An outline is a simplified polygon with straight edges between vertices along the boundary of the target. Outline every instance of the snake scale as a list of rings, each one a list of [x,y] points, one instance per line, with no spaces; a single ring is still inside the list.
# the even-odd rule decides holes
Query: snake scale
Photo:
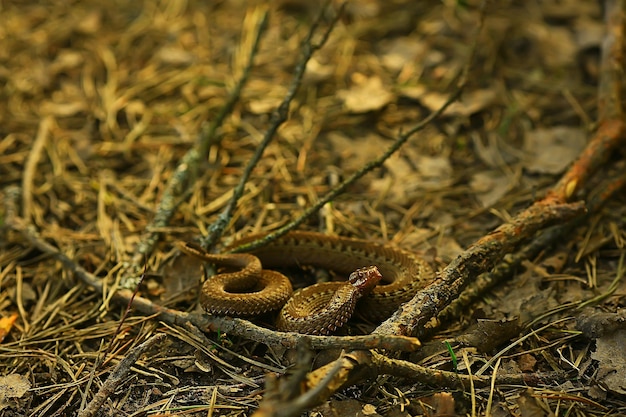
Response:
[[[434,278],[434,273],[426,262],[407,251],[391,246],[358,239],[330,236],[313,232],[291,232],[249,253],[233,254],[210,254],[192,244],[180,242],[177,246],[185,253],[225,268],[232,272],[221,272],[205,281],[202,287],[200,301],[206,312],[217,315],[240,316],[253,316],[282,308],[277,320],[277,330],[319,335],[329,335],[344,325],[353,313],[358,300],[358,315],[375,322],[386,319],[403,303],[409,300],[422,288]],[[348,281],[337,281],[312,285],[292,293],[292,287],[288,278],[270,268],[282,268],[309,265],[332,270],[350,277]],[[257,240],[265,235],[252,235],[235,242],[231,247]]]

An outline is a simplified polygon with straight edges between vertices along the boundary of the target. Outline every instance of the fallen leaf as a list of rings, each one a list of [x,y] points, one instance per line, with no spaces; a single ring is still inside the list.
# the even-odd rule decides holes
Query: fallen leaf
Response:
[[[517,319],[507,320],[483,320],[478,320],[466,333],[455,338],[465,346],[471,346],[477,348],[479,352],[486,353],[491,352],[496,349],[502,344],[519,335],[521,328],[520,323]]]
[[[485,171],[473,175],[469,184],[475,194],[475,196],[479,201],[483,207],[491,207],[513,187],[515,181],[498,171]]]
[[[472,91],[463,95],[459,101],[453,103],[445,110],[443,114],[449,116],[469,116],[482,110],[495,102],[497,95],[495,90],[489,89],[481,89]],[[418,99],[423,105],[432,111],[435,111],[443,106],[443,105],[449,98],[449,94],[444,94],[436,92],[426,92]],[[413,94],[417,94],[414,87]],[[407,94],[406,88],[403,93]]]
[[[530,387],[525,392],[521,393],[517,401],[520,412],[520,417],[545,417],[548,415],[539,404],[539,400],[532,395],[533,391]]]
[[[446,156],[434,156],[416,155],[409,163],[407,159],[399,155],[394,155],[384,162],[385,168],[389,170],[391,176],[370,180],[370,190],[376,193],[388,195],[390,200],[398,204],[405,204],[407,200],[412,198],[411,193],[418,190],[435,190],[442,189],[452,184],[454,180],[452,175],[453,171],[449,158]]]
[[[444,155],[431,156],[421,155],[423,156],[418,156],[414,162],[418,171],[425,178],[432,181],[445,180],[445,184],[448,184],[448,181],[453,172],[453,169],[449,157]]]
[[[0,318],[0,343],[3,341],[6,336],[10,331],[13,325],[18,317],[18,313],[13,313],[12,315],[8,317],[4,317]]]
[[[437,246],[437,256],[442,259],[443,259],[446,264],[457,257],[463,250],[463,248],[454,238],[443,236],[439,240]]]
[[[19,374],[12,374],[0,377],[0,411],[11,405],[12,400],[21,398],[31,387],[31,385],[27,377]]]
[[[317,59],[314,57],[307,62],[306,71],[304,76],[304,80],[308,82],[316,83],[327,80],[332,77],[335,72],[336,66],[331,64],[323,64]]]
[[[615,394],[626,395],[626,351],[623,349],[626,344],[626,330],[620,330],[604,335],[596,340],[596,351],[591,354],[592,359],[597,360],[599,364],[597,373],[595,377],[596,381],[600,383],[609,391]]]
[[[533,355],[529,354],[524,354],[519,357],[517,362],[519,367],[522,372],[531,372],[535,371],[535,367],[537,363],[537,360]]]
[[[163,270],[162,280],[162,284],[155,287],[148,285],[150,280],[146,284],[153,295],[159,295],[162,291],[168,297],[187,292],[192,288],[198,288],[203,276],[203,268],[204,262],[194,257],[184,256],[179,256],[171,263],[166,265]]]
[[[556,307],[560,304],[555,298],[555,291],[554,287],[548,287],[544,288],[543,282],[544,276],[535,270],[535,265],[530,262],[526,262],[522,265],[527,269],[518,276],[512,285],[506,289],[497,289],[494,291],[499,301],[496,308],[498,313],[504,315],[504,317],[519,317],[521,322],[527,322]]]
[[[526,28],[528,35],[534,39],[541,55],[541,59],[546,66],[551,67],[560,67],[568,65],[576,60],[577,47],[571,32],[569,28],[558,27],[546,25],[542,23],[529,23]]]
[[[356,85],[347,90],[342,90],[338,92],[339,97],[343,100],[345,108],[350,112],[355,113],[365,113],[371,111],[379,110],[391,102],[394,97],[393,93],[383,85],[382,80],[378,77],[371,77],[360,80]]]
[[[582,331],[585,336],[591,339],[595,339],[613,333],[618,330],[626,330],[626,311],[621,311],[618,313],[607,313],[601,312],[589,313],[585,312],[578,317],[576,324],[576,328],[581,331]]]
[[[524,166],[529,172],[534,173],[557,174],[565,170],[583,149],[586,144],[586,136],[583,129],[563,126],[558,127],[539,129],[527,132],[525,136],[524,147],[526,154]]]
[[[499,168],[505,166],[510,166],[524,155],[522,151],[512,146],[496,132],[485,132],[483,140],[481,137],[482,135],[475,134],[471,135],[473,146],[479,158],[488,166],[492,168]]]
[[[373,133],[355,137],[350,137],[338,132],[329,132],[326,137],[337,155],[341,155],[341,162],[342,168],[348,172],[356,171],[362,167],[371,160],[372,155],[376,155],[389,146],[389,142],[381,136]]]
[[[453,416],[458,415],[455,411],[455,400],[452,394],[448,392],[439,392],[441,393],[436,393],[429,397],[422,398],[422,400],[425,404],[429,405],[432,409],[431,413],[427,414],[434,417]]]
[[[384,52],[382,56],[382,63],[389,71],[400,71],[407,65],[415,64],[428,49],[424,41],[410,37],[401,37],[399,38],[395,38],[389,41],[383,41],[381,44],[381,48]]]

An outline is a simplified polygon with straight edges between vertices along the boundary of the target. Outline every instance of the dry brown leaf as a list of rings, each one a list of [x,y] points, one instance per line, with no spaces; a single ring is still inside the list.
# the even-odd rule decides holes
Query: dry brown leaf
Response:
[[[15,400],[20,398],[32,387],[27,377],[19,374],[11,374],[6,376],[0,376],[0,411],[7,407],[14,405]]]
[[[405,66],[416,65],[420,58],[428,49],[426,44],[419,39],[411,37],[400,37],[382,43],[381,48],[384,52],[382,56],[382,63],[389,71],[401,71]]]
[[[536,173],[540,173],[557,174],[563,171],[577,156],[586,144],[586,135],[583,129],[565,126],[559,126],[551,128],[542,128],[527,132],[525,136],[524,149],[527,155],[524,166],[529,172]]]
[[[578,48],[575,43],[571,31],[567,28],[546,25],[541,22],[534,24],[530,24],[526,27],[528,35],[535,39],[537,47],[539,48],[543,63],[549,67],[559,67],[570,64],[575,61]]]
[[[612,333],[606,334],[596,340],[596,351],[591,354],[591,357],[599,362],[599,366],[596,377],[596,380],[601,383],[606,389],[615,394],[626,395],[626,350],[623,349],[626,344],[626,330],[619,330]]]
[[[460,101],[453,103],[444,111],[444,115],[453,116],[468,116],[478,112],[486,108],[495,102],[497,95],[496,91],[492,89],[483,89],[469,92],[461,97]],[[417,86],[410,89],[404,89],[403,94],[414,99],[419,99],[423,105],[432,111],[439,109],[449,99],[449,95],[431,91],[425,90],[423,94],[419,94],[420,90]]]
[[[485,171],[473,175],[469,185],[474,192],[476,197],[483,207],[491,207],[513,187],[514,183],[512,179],[503,174],[499,171]]]
[[[522,372],[533,372],[537,363],[537,359],[531,354],[523,354],[518,358],[517,363],[519,367]]]
[[[383,178],[374,179],[370,181],[370,190],[375,193],[388,195],[391,201],[401,204],[407,203],[407,199],[412,199],[411,193],[420,190],[435,190],[442,189],[451,185],[454,181],[452,175],[453,171],[448,156],[428,156],[418,155],[410,162],[402,156],[394,155],[383,164],[389,171],[391,175]]]
[[[538,404],[539,400],[533,397],[533,392],[532,388],[529,388],[518,397],[517,401],[521,417],[545,417],[549,414]]]
[[[304,79],[307,82],[317,83],[328,79],[332,77],[335,72],[336,66],[332,64],[323,64],[317,59],[314,56],[307,64]]]
[[[440,392],[428,397],[423,398],[422,401],[432,407],[432,412],[426,415],[441,417],[446,416],[453,416],[457,415],[455,411],[455,400],[452,394],[448,392]]]
[[[504,166],[510,166],[523,156],[523,152],[510,144],[506,139],[496,132],[492,131],[486,131],[483,138],[479,135],[471,135],[472,143],[478,157],[491,168],[500,168]]]
[[[457,257],[463,250],[463,248],[458,242],[458,241],[450,237],[444,236],[438,241],[437,248],[437,255],[445,261],[446,263]]]
[[[342,90],[338,92],[338,96],[343,100],[345,108],[352,113],[364,113],[381,109],[392,101],[394,97],[393,93],[385,86],[379,77],[373,77],[362,79],[357,77],[353,77],[358,82],[348,90]]]
[[[372,156],[380,153],[389,146],[389,142],[382,137],[373,133],[363,136],[353,138],[338,132],[329,132],[326,137],[331,144],[336,154],[341,155],[341,165],[343,169],[349,172],[358,170],[364,165],[371,160]]]
[[[530,261],[523,264],[526,268],[526,271],[519,275],[516,281],[517,285],[513,285],[505,290],[498,289],[495,292],[497,296],[498,304],[494,308],[505,317],[520,317],[521,322],[527,322],[560,305],[555,298],[555,291],[554,287],[550,287],[544,288],[543,283],[544,275],[535,271],[535,266]]]
[[[465,346],[471,346],[476,348],[479,352],[488,353],[493,351],[506,342],[519,335],[521,328],[519,321],[517,319],[501,320],[491,320],[481,319],[476,322],[467,332],[457,337],[457,340]]]

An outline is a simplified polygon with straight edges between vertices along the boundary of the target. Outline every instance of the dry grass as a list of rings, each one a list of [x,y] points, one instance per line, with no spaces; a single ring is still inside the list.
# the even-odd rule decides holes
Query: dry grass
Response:
[[[113,290],[145,267],[132,256],[154,218],[166,186],[186,152],[194,145],[204,124],[215,118],[243,71],[254,34],[255,6],[246,2],[156,1],[105,3],[85,0],[73,2],[3,2],[0,59],[0,192],[3,220],[15,209],[45,240],[105,283],[103,295],[77,280],[60,262],[36,249],[18,233],[5,229],[0,236],[0,311],[3,318],[19,315],[0,347],[0,375],[22,375],[31,389],[0,401],[0,414],[8,416],[73,415],[90,402],[122,357],[156,333],[167,335],[136,361],[108,396],[98,415],[249,415],[260,405],[266,372],[283,373],[293,361],[292,353],[221,333],[207,333],[132,312],[119,327],[126,306],[111,300]],[[391,242],[423,254],[441,268],[465,247],[528,204],[556,180],[555,172],[530,170],[543,148],[525,148],[530,130],[558,126],[587,134],[597,110],[592,31],[602,27],[600,12],[594,5],[526,5],[491,3],[463,102],[414,137],[394,156],[308,220],[302,228]],[[254,170],[225,233],[226,239],[282,226],[306,210],[336,184],[382,153],[398,134],[411,128],[445,99],[476,35],[479,14],[475,5],[461,6],[452,2],[362,1],[349,5],[347,15],[314,58],[282,126]],[[512,282],[495,290],[434,336],[434,342],[410,360],[432,370],[451,370],[452,362],[441,340],[452,340],[460,372],[491,377],[495,365],[505,373],[570,372],[570,380],[550,381],[530,389],[520,385],[474,386],[457,389],[384,375],[348,388],[317,410],[324,415],[347,415],[373,406],[381,415],[443,415],[451,403],[456,414],[529,415],[616,415],[626,412],[623,396],[601,390],[594,340],[580,336],[574,325],[579,301],[608,293],[597,308],[613,313],[625,304],[622,276],[624,209],[619,195],[553,249],[528,262]],[[203,236],[225,206],[269,123],[270,115],[285,96],[301,46],[316,11],[294,0],[270,9],[270,20],[247,83],[231,115],[222,123],[191,187],[148,259],[141,295],[163,306],[191,312],[197,309],[197,265],[173,264],[173,241]],[[482,352],[464,342],[477,318],[516,319],[524,326]],[[572,41],[574,35],[585,32],[590,46]],[[8,186],[21,186],[17,200]]]

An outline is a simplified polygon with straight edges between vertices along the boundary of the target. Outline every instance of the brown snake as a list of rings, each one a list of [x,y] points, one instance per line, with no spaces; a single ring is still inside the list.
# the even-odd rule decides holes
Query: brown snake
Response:
[[[359,298],[358,312],[362,317],[375,321],[381,321],[390,316],[400,305],[413,297],[415,293],[433,279],[434,273],[426,262],[407,251],[387,245],[357,239],[330,236],[313,232],[291,232],[250,253],[236,254],[211,254],[194,245],[182,242],[177,245],[184,253],[235,271],[217,274],[204,282],[201,293],[201,303],[207,312],[218,315],[251,316],[282,308],[277,321],[277,328],[282,331],[324,335],[329,334],[345,324],[350,317]],[[329,269],[342,274],[351,274],[349,281],[321,283],[310,286],[292,293],[291,282],[283,275],[269,269],[262,269],[261,264],[265,268],[275,268],[308,265]],[[252,235],[236,242],[231,247],[256,240],[265,235]],[[375,286],[382,277],[382,285]]]

